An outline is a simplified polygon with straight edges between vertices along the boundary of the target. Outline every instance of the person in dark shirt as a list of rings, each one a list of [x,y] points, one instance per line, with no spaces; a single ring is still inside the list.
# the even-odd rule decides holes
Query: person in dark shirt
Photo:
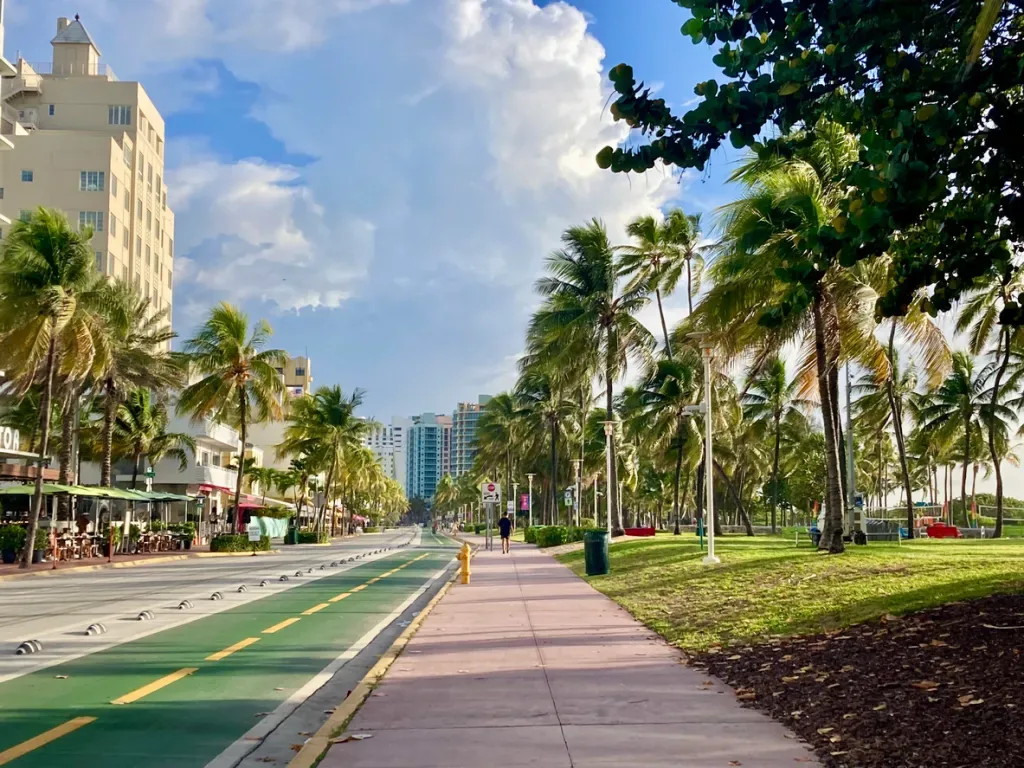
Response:
[[[507,512],[504,512],[498,524],[502,545],[502,550],[503,554],[507,554],[510,550],[510,537],[512,526],[512,522],[509,518]]]

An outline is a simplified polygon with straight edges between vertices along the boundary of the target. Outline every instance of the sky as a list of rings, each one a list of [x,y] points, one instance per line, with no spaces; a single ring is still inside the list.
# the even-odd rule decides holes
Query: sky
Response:
[[[11,0],[7,13],[6,55],[47,62],[58,16],[78,14],[120,79],[140,80],[166,119],[169,201],[176,214],[174,329],[186,338],[214,302],[227,299],[273,325],[275,346],[311,357],[315,383],[367,389],[366,413],[380,419],[429,411],[450,412],[456,404],[512,385],[527,318],[538,302],[531,288],[564,228],[598,217],[606,221],[613,240],[622,243],[627,220],[671,206],[707,213],[728,200],[720,183],[728,157],[706,174],[615,175],[598,169],[593,160],[599,148],[625,140],[627,130],[608,116],[609,68],[626,60],[675,107],[694,99],[693,85],[713,74],[709,51],[680,36],[687,14],[670,0],[77,0]],[[669,320],[683,317],[682,296],[668,301]],[[656,323],[653,306],[643,319]]]

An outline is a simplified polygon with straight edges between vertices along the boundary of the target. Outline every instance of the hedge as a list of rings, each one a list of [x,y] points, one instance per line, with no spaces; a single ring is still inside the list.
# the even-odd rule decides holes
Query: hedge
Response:
[[[328,543],[329,537],[326,531],[299,531],[297,544],[321,544]]]
[[[524,542],[531,544],[535,544],[537,531],[539,530],[539,526],[525,526],[524,529]]]
[[[588,530],[594,530],[604,532],[604,529],[585,527],[551,526],[534,526],[526,529],[523,539],[528,543],[535,543],[538,547],[543,548],[581,541]]]
[[[364,533],[376,533],[380,531],[379,526],[366,526],[362,529]]]
[[[210,543],[210,552],[237,552],[252,551],[254,544],[249,542],[247,534],[221,534],[213,537]],[[261,551],[270,551],[270,538],[266,536],[262,536],[259,543],[255,544],[255,549]]]

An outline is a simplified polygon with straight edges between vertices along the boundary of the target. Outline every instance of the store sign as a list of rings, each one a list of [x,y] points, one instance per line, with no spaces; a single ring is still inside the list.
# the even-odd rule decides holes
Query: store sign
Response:
[[[0,449],[14,451],[20,450],[20,434],[19,430],[6,427],[0,427]]]

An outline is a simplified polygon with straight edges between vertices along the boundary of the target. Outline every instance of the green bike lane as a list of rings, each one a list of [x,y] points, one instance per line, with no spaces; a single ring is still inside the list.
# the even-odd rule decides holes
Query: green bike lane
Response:
[[[139,766],[203,766],[242,736],[389,615],[451,560],[452,552],[410,549],[172,629],[0,684],[0,764],[37,768],[65,765],[92,765],[119,768]],[[130,703],[111,703],[127,697]]]

